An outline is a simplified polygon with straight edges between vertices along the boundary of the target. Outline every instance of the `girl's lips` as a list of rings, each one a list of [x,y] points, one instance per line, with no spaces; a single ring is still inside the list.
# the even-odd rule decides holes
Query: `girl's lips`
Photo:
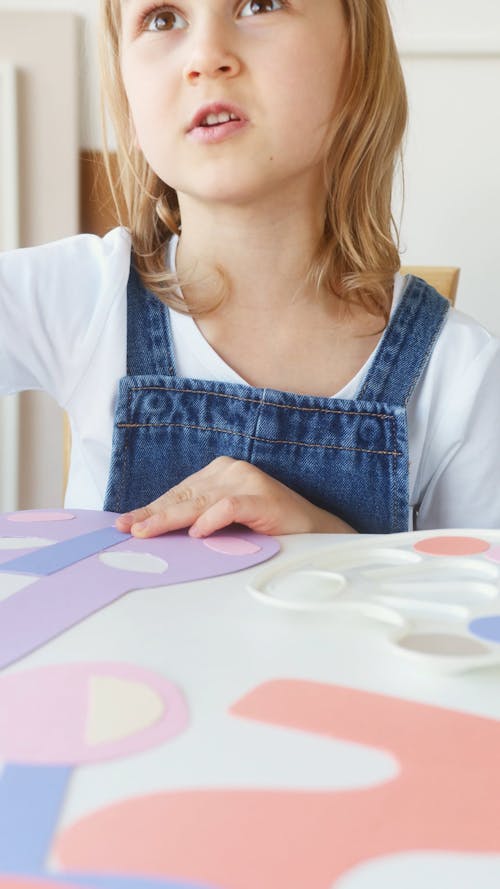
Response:
[[[236,120],[230,120],[226,122],[207,126],[196,126],[188,132],[187,137],[193,141],[203,144],[212,144],[220,142],[230,137],[247,126],[248,121],[244,119],[238,119]]]

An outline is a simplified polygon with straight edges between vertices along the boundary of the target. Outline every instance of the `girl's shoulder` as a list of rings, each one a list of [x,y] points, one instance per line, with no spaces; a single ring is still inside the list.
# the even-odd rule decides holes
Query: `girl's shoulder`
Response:
[[[433,422],[446,423],[450,415],[464,422],[467,414],[476,410],[478,400],[486,404],[495,404],[497,419],[500,424],[500,400],[496,395],[500,379],[500,338],[488,330],[478,321],[459,309],[450,307],[426,368],[412,398],[414,408],[418,407],[424,413],[434,417]]]
[[[457,380],[472,369],[476,365],[487,365],[493,360],[498,361],[500,354],[500,338],[488,330],[478,321],[462,311],[453,307],[447,312],[447,317],[440,336],[436,344],[433,362],[442,374]]]
[[[16,324],[31,323],[38,324],[37,319],[43,318],[46,329],[51,331],[53,339],[59,330],[62,337],[73,338],[81,345],[87,333],[101,328],[111,316],[126,313],[126,296],[131,254],[131,239],[127,230],[121,227],[114,229],[103,237],[89,234],[77,235],[34,247],[24,248],[0,254],[0,306],[18,320]]]
[[[107,291],[112,293],[126,282],[129,273],[131,249],[130,232],[118,226],[103,237],[90,234],[80,234],[33,247],[22,248],[0,254],[0,268],[3,282],[7,282],[18,293],[27,290],[44,294],[44,302],[52,297],[57,298],[63,287],[70,287],[67,296],[92,298],[96,293],[102,294]]]
[[[412,437],[412,462],[410,466],[412,503],[419,508],[418,528],[484,528],[499,527],[500,515],[498,497],[489,495],[497,490],[500,483],[500,463],[497,457],[497,442],[500,425],[500,401],[498,394],[500,375],[500,339],[475,320],[460,310],[450,307],[426,369],[408,404],[408,422]]]
[[[131,253],[130,234],[124,229],[118,227],[102,238],[94,235],[78,235],[38,246],[0,253],[0,311],[2,318],[0,333],[0,375],[6,391],[16,391],[22,388],[44,388],[65,405],[101,345],[111,354],[118,353],[126,341],[126,299]]]
[[[450,306],[433,349],[427,372],[437,378],[447,379],[451,376],[456,378],[467,371],[472,363],[487,361],[494,355],[500,353],[500,338],[491,332],[478,321],[459,309]],[[395,315],[397,309],[405,296],[408,277],[398,273],[395,277],[394,296],[391,317]],[[433,288],[428,285],[426,289],[429,295],[437,296]],[[431,310],[434,303],[430,302]]]

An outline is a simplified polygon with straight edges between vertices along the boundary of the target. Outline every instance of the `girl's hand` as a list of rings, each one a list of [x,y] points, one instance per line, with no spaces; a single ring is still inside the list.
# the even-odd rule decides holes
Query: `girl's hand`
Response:
[[[295,492],[251,464],[228,457],[219,457],[148,505],[121,516],[115,522],[119,530],[141,538],[153,537],[166,532],[188,527],[190,536],[204,537],[233,523],[241,523],[260,533],[275,535],[294,533],[354,533],[352,528],[326,511],[313,505]]]

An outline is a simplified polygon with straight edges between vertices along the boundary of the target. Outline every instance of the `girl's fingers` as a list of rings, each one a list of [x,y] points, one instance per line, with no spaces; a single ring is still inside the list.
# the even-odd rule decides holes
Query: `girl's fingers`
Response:
[[[145,506],[118,517],[115,523],[118,530],[132,533],[138,536],[150,536],[189,525],[194,521],[203,509],[207,508],[214,501],[208,499],[207,495],[198,492],[190,485],[183,483],[168,491],[157,500]]]
[[[281,486],[264,494],[248,494],[224,496],[207,509],[194,523],[189,530],[190,537],[205,537],[233,523],[242,524],[259,534],[276,535],[295,533],[353,533],[353,529],[341,520],[322,509],[314,506],[293,492],[289,492],[289,496],[283,497]]]
[[[165,504],[163,509],[149,516],[145,520],[133,523],[130,530],[134,537],[145,539],[190,526],[190,535],[194,537],[204,537],[233,523],[240,523],[262,533],[269,533],[271,508],[269,502],[259,495],[242,495],[240,496],[223,496],[217,499],[215,495],[210,503],[207,497],[199,498],[195,501],[187,501],[169,506]]]
[[[149,522],[154,516],[175,510],[180,506],[187,503],[194,504],[195,510],[190,521],[186,521],[186,525],[176,525],[176,528],[184,527],[194,521],[198,515],[215,501],[213,494],[210,500],[203,492],[208,484],[215,487],[218,479],[222,478],[222,474],[231,465],[237,462],[228,457],[219,457],[202,469],[188,477],[182,482],[166,492],[154,501],[140,508],[133,510],[118,517],[115,522],[116,528],[125,533],[129,533],[134,525],[145,522]],[[170,526],[164,530],[174,530],[174,526]],[[155,530],[156,534],[165,532]]]
[[[243,524],[255,531],[262,533],[274,533],[270,530],[272,523],[270,505],[266,499],[257,495],[242,495],[240,496],[226,496],[216,502],[211,506],[194,522],[189,531],[189,535],[193,537],[205,537],[234,523]]]
[[[139,522],[146,520],[151,514],[150,507],[144,507],[119,516],[115,521],[115,525],[118,530],[124,533],[129,533],[133,524]]]
[[[218,458],[202,470],[192,475],[148,505],[119,517],[115,522],[119,530],[132,533],[134,537],[147,538],[188,527],[192,537],[205,537],[233,523],[242,524],[259,533],[270,534],[352,531],[345,523],[309,502],[257,468],[229,458]]]
[[[191,478],[180,485],[175,487],[147,506],[119,517],[116,521],[116,525],[119,530],[132,533],[134,536],[143,538],[155,536],[192,525],[202,513],[212,506],[215,501],[222,496],[217,489],[208,491],[186,484]]]
[[[164,504],[163,508],[154,513],[143,520],[133,523],[130,528],[130,532],[136,537],[144,538],[153,537],[171,531],[177,530],[191,526],[198,518],[200,514],[201,505],[195,501],[186,501],[184,502],[170,505]]]

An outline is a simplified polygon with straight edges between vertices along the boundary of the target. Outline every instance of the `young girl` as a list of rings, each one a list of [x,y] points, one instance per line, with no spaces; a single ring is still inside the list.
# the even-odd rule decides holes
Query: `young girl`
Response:
[[[66,505],[120,511],[119,528],[144,537],[187,526],[194,536],[204,536],[235,521],[261,532],[398,532],[414,527],[500,527],[500,462],[498,458],[500,342],[417,279],[402,278],[391,223],[391,187],[406,122],[406,96],[385,0],[180,0],[173,5],[151,4],[147,0],[102,0],[103,83],[118,140],[119,194],[126,207],[126,224],[102,238],[85,236],[0,256],[0,384],[4,393],[25,388],[46,388],[69,413],[74,441]]]

